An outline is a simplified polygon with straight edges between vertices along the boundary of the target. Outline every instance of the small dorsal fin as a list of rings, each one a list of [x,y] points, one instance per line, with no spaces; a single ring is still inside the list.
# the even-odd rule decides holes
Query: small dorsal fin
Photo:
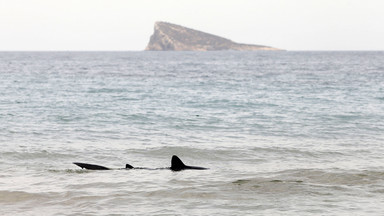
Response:
[[[180,160],[180,158],[175,155],[173,155],[171,161],[171,170],[178,171],[183,169],[187,166]]]
[[[132,165],[128,164],[126,164],[125,168],[128,169],[133,169],[134,167]]]

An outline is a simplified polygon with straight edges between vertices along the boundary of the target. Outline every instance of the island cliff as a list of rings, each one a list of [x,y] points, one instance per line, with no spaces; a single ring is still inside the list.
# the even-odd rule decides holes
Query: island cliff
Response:
[[[244,44],[236,43],[228,39],[203,32],[195,30],[178,25],[173,24],[165,22],[156,22],[154,28],[154,32],[145,50],[154,51],[203,51],[226,50],[252,51],[255,50],[281,50],[276,48],[267,46],[257,45]]]

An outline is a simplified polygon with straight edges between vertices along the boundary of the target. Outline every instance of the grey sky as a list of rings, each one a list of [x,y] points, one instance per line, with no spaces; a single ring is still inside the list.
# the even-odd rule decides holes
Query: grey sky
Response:
[[[153,32],[154,21],[165,21],[177,24],[225,37],[236,42],[266,45],[289,50],[384,50],[384,0],[232,0],[140,0],[136,1],[124,0],[0,0],[0,50],[143,50],[148,42],[150,36]]]

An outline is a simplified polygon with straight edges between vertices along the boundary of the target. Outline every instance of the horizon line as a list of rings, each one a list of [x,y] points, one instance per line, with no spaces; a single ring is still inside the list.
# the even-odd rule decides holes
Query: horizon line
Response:
[[[226,51],[232,52],[230,51],[237,52],[275,52],[277,51],[263,50],[244,51],[232,50],[222,50],[202,51],[192,51],[194,50],[187,51],[189,50],[181,51],[158,51],[138,50],[0,50],[0,52],[160,52],[158,53],[165,52],[176,52],[174,53],[181,52],[228,52]],[[371,49],[363,50],[352,50],[354,49],[348,50],[336,50],[338,49],[333,50],[329,49],[330,50],[320,50],[314,49],[312,50],[308,49],[305,49],[301,50],[280,50],[276,52],[282,51],[291,52],[383,52],[384,50],[369,50]]]

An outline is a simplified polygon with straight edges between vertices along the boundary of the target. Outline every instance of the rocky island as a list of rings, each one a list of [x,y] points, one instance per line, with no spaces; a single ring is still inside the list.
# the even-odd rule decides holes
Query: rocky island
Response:
[[[145,50],[152,51],[204,51],[227,50],[249,51],[260,50],[281,50],[273,47],[259,45],[255,45],[236,43],[228,39],[207,33],[177,25],[165,22],[156,22],[154,28],[154,32]]]

